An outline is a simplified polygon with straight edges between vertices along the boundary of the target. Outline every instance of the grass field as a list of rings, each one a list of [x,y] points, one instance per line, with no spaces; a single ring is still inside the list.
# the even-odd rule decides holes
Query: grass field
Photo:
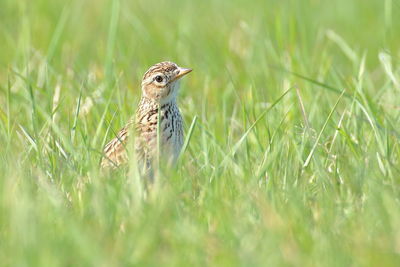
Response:
[[[0,266],[117,266],[121,265],[222,266],[399,266],[400,260],[400,2],[396,0],[267,0],[250,1],[240,0],[169,1],[143,0],[0,0]],[[140,82],[143,74],[153,63],[170,60],[195,70],[183,80],[179,102],[184,118],[188,145],[176,170],[166,170],[158,178],[150,195],[146,198],[142,183],[133,168],[105,174],[98,171],[103,146],[133,114],[140,96]]]

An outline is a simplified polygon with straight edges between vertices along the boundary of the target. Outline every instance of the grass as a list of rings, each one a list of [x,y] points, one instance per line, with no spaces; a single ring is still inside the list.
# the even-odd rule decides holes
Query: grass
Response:
[[[215,1],[39,0],[1,0],[0,5],[0,146],[0,261],[3,266],[69,266],[167,265],[192,266],[216,265],[329,266],[397,266],[400,261],[400,49],[400,2],[396,0],[355,0]],[[166,170],[158,180],[150,197],[144,198],[143,183],[133,168],[105,174],[98,169],[103,146],[133,114],[140,96],[139,80],[148,67],[161,60],[171,60],[194,70],[183,82],[179,102],[185,120],[187,137],[184,151],[176,169]]]

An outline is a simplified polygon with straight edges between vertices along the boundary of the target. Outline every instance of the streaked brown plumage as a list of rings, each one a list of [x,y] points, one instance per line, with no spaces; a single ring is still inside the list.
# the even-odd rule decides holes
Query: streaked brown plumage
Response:
[[[176,100],[179,88],[179,79],[191,71],[191,69],[182,68],[171,62],[161,62],[153,66],[144,74],[142,82],[142,96],[136,112],[135,119],[130,120],[104,148],[104,156],[101,163],[101,168],[112,167],[116,167],[127,162],[128,158],[127,148],[129,151],[129,136],[135,132],[135,152],[140,168],[148,169],[152,165],[156,158],[158,152],[157,137],[158,117],[160,114],[160,145],[162,156],[169,163],[174,162],[179,154],[183,144],[183,121]]]

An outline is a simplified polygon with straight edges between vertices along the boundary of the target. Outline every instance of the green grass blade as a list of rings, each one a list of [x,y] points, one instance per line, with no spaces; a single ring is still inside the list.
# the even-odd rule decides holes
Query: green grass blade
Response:
[[[344,89],[334,105],[329,114],[323,126],[318,135],[310,152],[308,156],[303,165],[303,169],[304,168],[308,167],[314,153],[318,145],[320,139],[333,114],[342,97],[343,97],[345,92]]]

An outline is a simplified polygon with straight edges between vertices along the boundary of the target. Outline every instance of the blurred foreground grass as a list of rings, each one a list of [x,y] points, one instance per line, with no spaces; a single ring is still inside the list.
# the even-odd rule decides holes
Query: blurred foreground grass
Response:
[[[0,265],[48,266],[174,265],[231,265],[396,266],[400,261],[400,63],[400,2],[393,0],[363,0],[205,1],[1,0],[0,5],[0,189]],[[182,163],[159,179],[152,197],[144,201],[141,182],[133,171],[122,170],[111,175],[99,174],[98,167],[103,145],[133,114],[140,95],[140,78],[149,66],[165,59],[195,70],[184,80],[179,101],[188,128],[196,115],[197,121]]]

